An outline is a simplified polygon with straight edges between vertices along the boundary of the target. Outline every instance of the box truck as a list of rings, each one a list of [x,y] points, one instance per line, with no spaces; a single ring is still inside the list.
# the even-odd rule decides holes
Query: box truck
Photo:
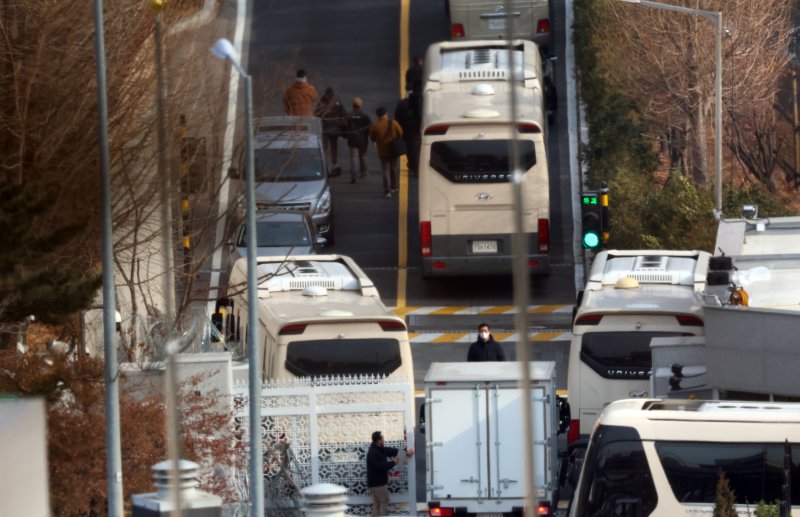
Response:
[[[523,414],[525,391],[521,385],[521,366],[519,362],[457,362],[453,363],[432,363],[424,379],[426,451],[426,496],[429,516],[436,517],[472,514],[482,515],[508,513],[523,514],[526,503]],[[529,401],[532,415],[533,445],[533,475],[534,515],[553,515],[557,494],[557,451],[556,436],[560,429],[559,421],[563,419],[565,428],[570,418],[562,418],[555,390],[555,362],[531,362],[529,368],[531,383]]]

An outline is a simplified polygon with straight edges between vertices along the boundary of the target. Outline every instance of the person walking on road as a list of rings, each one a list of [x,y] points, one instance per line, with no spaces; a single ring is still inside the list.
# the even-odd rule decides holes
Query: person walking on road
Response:
[[[373,506],[371,515],[375,517],[388,515],[389,494],[388,487],[388,472],[398,464],[400,460],[398,457],[399,449],[384,446],[384,437],[380,431],[374,431],[372,435],[372,442],[368,450],[366,457],[367,484],[372,496]],[[414,454],[414,449],[405,449],[406,455],[411,458]]]
[[[398,191],[399,156],[395,154],[392,143],[393,138],[403,136],[403,129],[397,121],[389,118],[385,107],[380,107],[375,110],[378,119],[370,128],[369,133],[370,139],[375,143],[380,160],[383,174],[384,197],[391,198],[393,193]]]
[[[323,131],[324,147],[328,162],[333,167],[338,166],[338,138],[344,134],[346,125],[346,111],[339,98],[334,92],[333,88],[327,87],[324,93],[316,107],[314,115],[321,119]]]
[[[422,55],[414,55],[410,66],[405,73],[405,88],[407,92],[414,90],[416,82],[422,83],[424,71]],[[421,88],[417,91],[421,93]]]
[[[471,362],[494,361],[505,361],[505,354],[500,344],[496,342],[490,332],[489,326],[485,323],[481,323],[478,328],[478,337],[476,341],[471,344],[468,353],[467,361]]]
[[[407,151],[407,165],[410,176],[418,176],[419,151],[421,142],[420,137],[420,124],[421,126],[419,95],[415,89],[409,92],[407,97],[400,100],[397,105],[395,111],[395,120],[402,126],[403,138],[406,143]]]
[[[368,171],[366,161],[366,155],[369,144],[369,139],[368,134],[372,122],[370,117],[361,110],[363,103],[361,98],[355,97],[352,103],[352,111],[346,115],[346,137],[349,149],[350,161],[351,185],[357,182],[357,176],[363,179],[368,176]]]
[[[284,109],[286,114],[292,116],[313,116],[313,102],[317,100],[318,96],[317,90],[308,81],[306,71],[304,69],[297,70],[295,81],[284,91],[283,98]]]

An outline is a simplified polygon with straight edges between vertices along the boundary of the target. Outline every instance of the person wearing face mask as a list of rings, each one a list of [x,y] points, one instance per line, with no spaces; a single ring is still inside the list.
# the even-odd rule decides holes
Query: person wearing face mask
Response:
[[[469,348],[467,361],[471,362],[488,361],[505,361],[505,354],[500,344],[494,340],[490,332],[488,324],[482,322],[478,328],[478,338]]]

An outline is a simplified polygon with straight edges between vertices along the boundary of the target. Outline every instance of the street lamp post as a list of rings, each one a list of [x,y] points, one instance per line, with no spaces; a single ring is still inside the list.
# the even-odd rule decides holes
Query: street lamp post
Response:
[[[717,216],[722,217],[722,175],[721,171],[722,157],[722,148],[721,144],[722,138],[722,59],[722,13],[660,3],[647,0],[618,0],[627,3],[639,4],[649,7],[705,17],[711,20],[715,25],[717,30],[716,35],[715,93],[715,201]]]
[[[237,52],[229,40],[222,38],[215,42],[211,51],[215,57],[229,61],[245,81],[246,91],[246,122],[245,126],[246,138],[246,193],[247,263],[248,346],[249,385],[250,483],[251,515],[255,517],[264,517],[264,508],[263,459],[261,452],[261,377],[259,359],[259,329],[257,312],[256,255],[257,240],[256,236],[255,197],[255,166],[253,132],[252,79],[244,70],[238,61]]]

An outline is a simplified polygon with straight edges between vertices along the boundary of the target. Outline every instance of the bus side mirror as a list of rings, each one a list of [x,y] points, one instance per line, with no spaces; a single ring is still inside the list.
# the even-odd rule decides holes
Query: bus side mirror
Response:
[[[569,403],[565,397],[556,396],[556,399],[559,418],[557,434],[562,434],[569,429],[571,420],[571,408]]]

